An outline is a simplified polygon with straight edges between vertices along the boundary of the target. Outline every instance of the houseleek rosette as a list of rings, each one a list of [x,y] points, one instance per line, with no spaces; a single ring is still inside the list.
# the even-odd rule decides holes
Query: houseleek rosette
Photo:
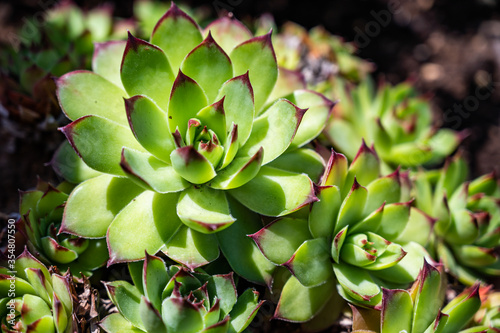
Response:
[[[2,332],[65,333],[75,332],[77,328],[73,313],[73,300],[70,287],[71,276],[67,275],[51,274],[48,269],[26,250],[14,260],[9,260],[7,267],[0,267],[0,304],[1,328]]]
[[[24,122],[32,123],[54,129],[61,114],[57,101],[54,97],[56,88],[52,77],[61,75],[71,70],[79,68],[89,68],[92,58],[93,42],[101,42],[107,40],[125,37],[127,29],[133,30],[133,25],[128,21],[119,21],[112,17],[112,8],[108,6],[101,6],[88,11],[84,11],[70,1],[61,1],[43,11],[43,21],[39,21],[40,16],[33,16],[32,19],[23,20],[24,24],[19,30],[9,36],[10,41],[0,49],[0,66],[2,70],[0,82],[1,89],[0,98],[1,103],[9,112],[9,116],[19,118]]]
[[[478,326],[467,328],[481,304],[479,289],[479,283],[465,290],[449,302],[446,306],[442,307],[446,291],[446,279],[442,267],[435,267],[426,263],[414,284],[409,290],[395,289],[383,289],[382,310],[364,309],[353,306],[353,333],[390,333],[395,332],[418,333],[422,332],[429,333],[485,332],[494,333],[485,326]]]
[[[368,143],[374,145],[387,170],[394,170],[396,166],[409,167],[415,167],[423,164],[438,163],[454,151],[462,139],[460,134],[448,129],[436,129],[432,122],[432,113],[429,102],[424,97],[419,97],[411,84],[406,82],[393,86],[384,84],[376,88],[371,78],[368,77],[357,86],[353,87],[339,80],[332,87],[321,90],[335,95],[341,101],[336,109],[336,117],[332,117],[325,132],[329,142],[352,161],[357,147],[363,138]]]
[[[304,321],[316,315],[336,292],[336,283],[341,296],[352,303],[370,307],[380,307],[382,296],[381,287],[405,286],[415,280],[423,264],[425,251],[421,244],[426,244],[432,227],[432,220],[420,211],[410,207],[411,201],[401,202],[408,199],[409,183],[407,175],[396,172],[384,177],[380,177],[380,163],[375,152],[363,144],[349,168],[346,157],[333,151],[317,191],[318,201],[313,204],[307,219],[297,218],[284,218],[277,220],[251,236],[264,254],[271,262],[288,268],[293,275],[284,285],[275,316],[284,320]],[[306,309],[296,304],[311,304]]]
[[[61,129],[80,158],[78,163],[72,150],[62,147],[54,161],[56,168],[70,178],[78,179],[92,177],[76,187],[69,197],[65,210],[61,231],[87,238],[107,238],[110,256],[109,264],[143,258],[145,249],[152,254],[162,249],[170,258],[193,269],[216,259],[219,254],[217,235],[212,234],[232,226],[238,209],[231,202],[263,215],[277,216],[286,215],[316,200],[311,179],[317,180],[323,169],[323,159],[312,150],[301,148],[321,132],[334,104],[321,95],[307,90],[294,91],[285,84],[273,90],[279,80],[276,59],[269,34],[253,38],[240,22],[226,18],[215,21],[202,32],[196,23],[173,4],[158,23],[151,37],[151,43],[130,36],[126,43],[116,42],[97,45],[94,57],[94,72],[78,71],[67,74],[57,80],[59,101],[66,114],[73,122]],[[228,259],[234,266],[256,259],[258,251],[243,235],[257,231],[237,229],[248,250],[240,258]],[[272,268],[268,265],[245,265],[260,270]],[[221,246],[225,254],[233,251],[221,241]],[[274,100],[274,96],[287,95],[287,99]],[[262,277],[251,280],[264,282]]]
[[[68,194],[72,187],[67,183],[61,183],[57,188],[39,179],[36,190],[21,192],[20,209],[21,219],[23,223],[23,231],[27,237],[27,246],[38,258],[47,264],[55,265],[62,270],[69,268],[76,273],[82,272],[86,275],[91,275],[92,271],[104,265],[108,258],[107,246],[104,239],[86,239],[67,234],[58,234],[61,224],[65,204],[68,198]]]
[[[482,176],[471,181],[466,181],[468,169],[465,161],[458,154],[448,160],[444,168],[437,172],[419,172],[415,178],[415,193],[417,206],[437,220],[435,226],[431,245],[431,249],[437,259],[441,260],[449,271],[459,279],[463,284],[471,285],[478,279],[485,280],[487,276],[500,276],[500,259],[497,251],[500,246],[500,209],[499,205],[500,193],[498,181],[493,173]]]
[[[104,284],[109,296],[118,309],[118,313],[114,313],[103,319],[100,325],[107,332],[134,332],[175,333],[180,332],[187,333],[208,332],[206,333],[242,332],[251,322],[263,302],[258,301],[258,292],[249,288],[238,298],[232,274],[212,276],[200,271],[190,272],[185,267],[173,266],[166,267],[164,262],[161,258],[147,254],[144,263],[140,262],[128,264],[135,286],[125,281],[115,281]]]

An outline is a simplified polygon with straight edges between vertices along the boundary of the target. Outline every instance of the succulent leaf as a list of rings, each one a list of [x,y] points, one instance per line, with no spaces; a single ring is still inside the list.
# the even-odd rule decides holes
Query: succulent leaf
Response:
[[[165,92],[170,91],[175,78],[166,55],[159,47],[134,37],[129,33],[126,49],[123,54],[123,59],[121,65],[121,81],[127,93],[131,96],[139,94],[143,94],[154,100],[161,109],[166,110],[169,102],[169,97]]]
[[[151,38],[151,43],[160,47],[166,54],[174,72],[180,67],[180,65],[186,54],[199,44],[202,40],[202,36],[198,26],[195,21],[174,4],[170,8],[160,19],[153,30]]]
[[[254,88],[255,100],[255,109],[258,114],[267,100],[276,82],[278,75],[278,69],[275,55],[271,39],[271,31],[268,34],[250,39],[240,44],[233,49],[230,55],[233,65],[234,75],[241,75],[248,71],[250,80]]]
[[[108,265],[114,263],[141,259],[144,255],[144,248],[149,253],[157,253],[171,237],[177,232],[181,225],[179,219],[175,213],[175,205],[179,194],[160,194],[150,191],[145,191],[139,195],[119,212],[113,220],[108,229],[107,236],[107,240],[109,248],[110,258]],[[137,234],[138,227],[142,232]]]
[[[229,206],[224,192],[212,189],[208,187],[200,187],[202,188],[191,187],[181,193],[177,207],[177,213],[180,219],[189,227],[200,232],[207,233],[211,233],[225,228],[232,224],[235,220],[231,215],[229,211]]]
[[[68,118],[72,120],[76,120],[81,117],[91,114],[100,116],[116,122],[125,126],[127,121],[123,111],[123,98],[128,97],[125,92],[101,76],[92,72],[86,71],[77,71],[71,72],[59,78],[56,82],[58,89],[57,88],[58,99],[62,109]],[[80,96],[86,96],[83,100]]]

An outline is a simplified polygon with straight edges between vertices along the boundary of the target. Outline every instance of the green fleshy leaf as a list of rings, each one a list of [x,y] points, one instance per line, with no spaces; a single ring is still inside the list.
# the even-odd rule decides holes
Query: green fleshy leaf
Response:
[[[145,297],[142,297],[139,308],[141,320],[147,332],[167,333],[167,329],[164,324],[159,312]]]
[[[261,148],[255,155],[250,158],[244,157],[234,159],[230,165],[218,172],[217,176],[209,183],[209,186],[216,189],[231,189],[239,187],[247,183],[257,175],[261,167],[263,154],[263,149]]]
[[[44,276],[46,281],[50,281],[50,275],[48,269],[25,248],[22,254],[16,259],[15,264],[15,269],[13,270],[17,272],[16,277],[20,278],[24,280],[29,280],[26,273],[26,269],[30,268],[33,269],[38,269],[42,272]]]
[[[250,324],[257,313],[263,302],[259,302],[258,298],[260,294],[256,291],[251,289],[247,289],[238,299],[232,310],[229,315],[231,319],[229,332],[235,332],[239,333],[244,331],[249,324]]]
[[[49,236],[41,238],[41,244],[45,255],[55,262],[65,264],[69,263],[75,260],[79,256],[76,252],[69,249],[61,245],[53,238]]]
[[[110,42],[95,43],[94,52],[92,60],[92,71],[100,75],[123,90],[125,90],[122,84],[120,74],[120,69],[122,60],[126,45],[126,41],[108,41]]]
[[[346,226],[340,230],[335,236],[332,241],[331,250],[331,254],[332,258],[335,263],[339,263],[340,261],[340,253],[345,240],[347,236],[347,231],[349,230],[349,226]]]
[[[197,82],[187,76],[181,71],[179,71],[171,92],[167,115],[170,133],[174,133],[177,128],[182,135],[187,132],[189,120],[196,117],[196,115],[200,110],[208,105],[208,100],[202,88],[198,84]]]
[[[403,248],[406,254],[396,265],[379,271],[372,271],[373,274],[379,278],[399,285],[412,283],[416,279],[424,263],[424,258],[428,255],[425,249],[419,244],[411,241],[410,243],[404,244]]]
[[[252,34],[245,25],[244,25],[234,17],[223,16],[209,24],[204,30],[206,35],[209,33],[211,33],[215,40],[219,41],[220,45],[226,53],[229,53],[234,47],[247,40],[253,37]]]
[[[319,286],[310,288],[304,286],[292,275],[286,283],[281,294],[280,298],[274,317],[294,322],[304,322],[309,320],[321,311],[321,310],[335,292],[335,283],[333,279],[328,280],[327,282]]]
[[[176,72],[185,56],[202,41],[202,36],[198,26],[194,20],[181,10],[174,4],[173,4],[163,17],[159,20],[154,29],[151,38],[151,43],[152,43],[160,47],[166,54],[171,65],[173,71]]]
[[[61,77],[56,81],[57,87],[57,93],[60,104],[64,112],[69,119],[74,120],[87,115],[97,115],[116,122],[123,125],[127,124],[126,114],[123,111],[123,98],[129,97],[125,92],[99,75],[88,71],[73,71]]]
[[[123,57],[121,68],[121,80],[128,94],[133,95],[142,94],[147,96],[156,102],[159,107],[166,111],[169,101],[169,96],[167,92],[171,90],[175,78],[166,55],[160,48],[143,40],[136,38],[129,32],[127,44]]]
[[[67,282],[66,277],[56,274],[52,274],[52,278],[51,281],[54,293],[57,295],[59,300],[63,306],[67,315],[73,313],[73,301],[68,281]]]
[[[446,231],[444,238],[452,244],[462,245],[463,244],[471,244],[478,237],[479,231],[474,217],[471,212],[465,209],[463,209],[456,211],[451,211],[452,217],[452,222],[450,226]]]
[[[124,173],[120,166],[121,154],[122,147],[127,147],[141,151],[145,151],[134,137],[129,129],[105,118],[97,116],[86,116],[79,119],[60,129],[66,136],[77,153],[84,161],[91,168],[101,172],[122,176]]]
[[[325,330],[329,328],[334,325],[337,321],[345,306],[345,302],[342,298],[334,288],[330,298],[324,307],[310,320],[302,324],[302,329],[308,332],[317,332]]]
[[[342,119],[333,117],[329,122],[328,126],[325,132],[330,142],[332,142],[335,148],[344,153],[345,153],[349,160],[353,160],[355,156],[355,153],[359,147],[361,142],[361,138],[349,122]]]
[[[401,197],[401,188],[399,176],[399,172],[397,171],[385,177],[379,178],[372,182],[366,187],[368,192],[368,196],[366,201],[364,213],[368,214],[372,212],[376,209],[380,207],[384,202],[388,204],[399,202]]]
[[[432,324],[434,318],[436,318],[445,298],[446,286],[444,273],[441,272],[429,264],[425,261],[417,282],[417,289],[412,291],[417,293],[414,297],[414,304],[412,330],[416,332],[423,331]]]
[[[344,195],[348,193],[348,189],[347,185],[350,185],[355,177],[359,183],[363,185],[367,185],[379,177],[380,173],[380,163],[377,156],[375,152],[367,146],[364,141],[359,149],[357,154],[350,166],[349,169],[344,188]]]
[[[195,80],[203,89],[209,101],[214,101],[222,84],[233,77],[233,69],[229,57],[223,50],[214,40],[210,33],[204,41],[190,52],[183,61],[181,65],[181,70],[188,76]]]
[[[318,198],[320,200],[312,205],[309,215],[309,228],[312,234],[315,238],[322,237],[330,237],[334,231],[335,224],[341,203],[340,192],[337,186],[332,186],[319,188]]]
[[[264,228],[250,236],[253,239],[267,259],[278,265],[283,264],[289,260],[302,243],[311,238],[308,230],[307,221],[300,219],[286,218],[282,218],[270,224]]]
[[[452,247],[454,253],[459,261],[463,264],[467,266],[474,267],[481,267],[488,266],[493,264],[498,261],[498,256],[494,253],[492,249],[480,247],[472,245],[464,245],[462,246],[456,246]]]
[[[56,172],[70,183],[77,184],[86,180],[100,175],[101,173],[88,167],[76,153],[69,143],[68,141],[64,141],[55,153],[51,163],[52,166]]]
[[[324,175],[321,180],[321,185],[325,186],[336,185],[339,189],[343,189],[347,175],[348,169],[348,165],[347,158],[343,155],[335,152],[333,149],[331,155],[326,166]]]
[[[65,332],[68,324],[68,315],[65,310],[63,305],[56,294],[54,294],[53,299],[52,305],[53,317],[55,326],[58,333],[62,333]]]
[[[335,235],[339,231],[346,226],[351,225],[353,226],[363,218],[363,208],[366,202],[367,197],[368,193],[366,188],[360,185],[355,179],[350,192],[346,199],[342,203],[339,212],[337,220],[334,231]]]
[[[29,311],[25,311],[21,314],[22,318],[23,324],[28,325],[34,323],[39,319],[45,316],[51,316],[51,311],[46,301],[41,298],[37,296],[27,294],[22,297],[22,306],[31,310]],[[52,331],[54,331],[54,327],[52,327]]]
[[[395,240],[403,231],[406,227],[408,223],[410,216],[410,205],[411,201],[406,203],[397,203],[385,205],[381,223],[376,231],[376,233],[390,241]]]
[[[108,333],[120,332],[123,333],[143,333],[144,331],[138,328],[134,327],[132,323],[126,319],[119,313],[112,313],[104,318],[100,323],[101,328]]]
[[[37,295],[49,304],[53,301],[53,290],[49,280],[46,277],[40,268],[26,268],[25,271],[27,279],[36,292],[36,296]]]
[[[144,294],[150,304],[146,304],[148,308],[152,306],[158,311],[162,310],[161,309],[161,305],[162,301],[161,295],[168,282],[170,279],[165,263],[161,258],[147,254],[144,262],[143,277],[143,286]]]
[[[217,190],[204,186],[199,188],[191,187],[185,190],[181,193],[177,207],[177,213],[180,219],[189,227],[203,233],[212,233],[223,229],[232,224],[236,220],[231,216],[225,192]]]
[[[215,235],[200,233],[185,226],[181,226],[176,234],[166,244],[166,248],[164,251],[171,259],[181,263],[192,269],[202,266],[218,258],[219,254],[218,244]]]
[[[263,114],[254,121],[254,125],[250,136],[247,142],[240,149],[237,156],[253,156],[262,146],[264,149],[263,166],[278,157],[287,149],[291,142],[306,110],[299,108],[287,100],[278,100]]]
[[[213,300],[214,299],[219,299],[219,305],[221,317],[226,316],[231,310],[237,301],[237,293],[234,282],[233,277],[233,272],[225,275],[218,275],[208,276],[206,281],[208,281],[207,289],[209,294],[208,297]]]
[[[119,312],[123,316],[136,327],[144,330],[144,326],[140,317],[140,311],[139,309],[141,297],[142,296],[136,287],[125,281],[112,281],[114,282],[105,283],[105,286],[108,296],[117,307]]]
[[[162,110],[151,100],[145,96],[135,96],[125,101],[126,110],[130,126],[134,135],[144,148],[157,157],[165,162],[170,163],[170,154],[176,148],[171,134],[168,130],[168,122],[166,113]]]
[[[224,145],[227,134],[226,131],[226,121],[225,116],[224,103],[225,97],[221,97],[223,98],[214,103],[202,109],[197,113],[196,118],[201,121],[201,126],[207,126],[207,128],[213,131],[222,140],[222,145]],[[188,141],[188,144],[192,144],[191,142]]]
[[[237,139],[238,147],[244,145],[248,139],[252,130],[255,111],[254,102],[254,95],[252,86],[249,80],[248,71],[242,75],[233,78],[224,83],[220,89],[216,101],[224,97],[224,107],[226,123],[226,129],[232,129],[233,124],[237,124],[238,128],[238,132]]]
[[[411,332],[413,303],[410,294],[406,291],[397,289],[395,290],[383,289],[382,311],[381,316],[382,316],[381,323],[381,332],[387,333],[396,332]]]
[[[373,280],[367,271],[363,269],[342,263],[338,264],[333,264],[333,268],[338,281],[344,290],[351,297],[358,302],[366,302],[380,295],[380,288]]]
[[[246,236],[258,231],[262,226],[261,220],[259,215],[247,209],[229,196],[230,212],[236,218],[238,222],[221,231],[216,234],[221,249],[224,255],[231,267],[237,274],[250,281],[260,284],[270,284],[275,267],[271,262],[266,259],[252,239]]]
[[[245,206],[254,211],[263,215],[272,216],[282,216],[297,210],[310,203],[316,200],[311,180],[305,175],[296,174],[265,166],[262,166],[258,175],[249,182],[238,188],[230,190],[230,194]]]
[[[215,169],[211,163],[192,146],[184,146],[186,147],[179,148],[173,151],[171,155],[171,160],[174,170],[182,177],[188,181],[195,184],[203,184],[213,179],[216,175]]]
[[[361,233],[366,232],[372,230],[377,230],[382,220],[385,204],[384,204],[365,218],[351,227],[349,229],[351,234],[357,233]]]
[[[466,290],[449,303],[443,308],[442,313],[449,315],[448,321],[447,321],[442,333],[448,333],[457,332],[465,326],[470,321],[481,306],[481,302],[478,290],[480,285],[476,284],[476,285]]]
[[[51,315],[47,315],[42,317],[28,326],[27,328],[27,332],[40,333],[50,333],[55,332],[54,323],[53,317]]]
[[[410,213],[410,217],[407,224],[405,228],[398,236],[394,241],[400,243],[406,243],[412,241],[416,242],[425,247],[429,241],[432,230],[433,229],[434,219],[429,216],[417,208],[411,206]]]
[[[131,179],[135,181],[141,186],[159,193],[179,192],[191,185],[179,175],[177,173],[172,166],[167,164],[153,156],[147,153],[124,148],[122,152],[122,158],[121,165],[124,171]]]
[[[390,243],[382,254],[378,256],[376,260],[372,263],[365,266],[364,268],[370,270],[377,271],[387,269],[395,265],[405,257],[406,253],[400,245],[395,243]],[[373,243],[373,236],[376,236],[376,234],[369,233],[369,241]],[[374,235],[370,238],[370,234]]]
[[[271,92],[277,80],[278,72],[277,62],[271,39],[271,33],[268,33],[267,35],[256,37],[246,41],[234,48],[230,55],[230,57],[233,63],[234,75],[241,75],[248,71],[250,79],[254,88],[255,100],[255,110],[259,111],[263,106]]]
[[[302,146],[308,143],[319,135],[323,130],[331,113],[334,103],[326,98],[322,95],[316,92],[307,90],[296,90],[290,97],[290,101],[299,107],[308,109],[302,120],[289,149],[294,149]]]
[[[65,207],[65,211],[60,232],[66,232],[88,238],[96,238],[105,237],[108,228],[114,218],[127,204],[144,190],[136,185],[128,179],[115,177],[108,175],[102,175],[83,182],[75,188],[69,197]],[[89,214],[88,207],[92,207],[92,214]]]
[[[175,213],[174,207],[177,201],[178,195],[174,193],[164,194],[159,194],[149,191],[145,191],[133,200],[118,213],[109,227],[107,238],[110,254],[110,258],[109,263],[138,260],[144,258],[145,252],[152,253],[158,252],[180,228],[181,223]],[[140,234],[136,230],[141,230]]]
[[[328,244],[326,238],[318,238],[305,241],[297,250],[289,261],[285,265],[299,281],[303,285],[307,287],[313,287],[324,283],[330,279],[333,275],[333,271],[331,265],[330,249]]]
[[[290,152],[286,152],[279,156],[278,158],[267,164],[268,166],[287,171],[298,173],[306,173],[313,182],[318,183],[325,167],[323,157],[311,149],[302,148]]]
[[[444,128],[437,131],[432,137],[429,141],[429,145],[434,156],[440,159],[451,155],[460,143],[460,135],[456,132],[450,129],[444,129]]]
[[[87,249],[81,254],[79,256],[77,260],[69,265],[73,272],[87,271],[91,271],[101,267],[106,263],[109,258],[107,246],[106,239],[93,239],[89,240]]]
[[[171,297],[165,299],[163,302],[161,311],[163,320],[168,331],[179,333],[195,333],[200,332],[203,328],[203,318],[200,311],[191,303],[187,299]]]

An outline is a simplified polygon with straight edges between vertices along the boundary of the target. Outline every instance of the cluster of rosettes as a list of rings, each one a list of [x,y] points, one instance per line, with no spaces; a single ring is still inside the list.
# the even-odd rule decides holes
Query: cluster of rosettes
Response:
[[[251,322],[263,302],[258,301],[258,292],[249,288],[238,298],[232,273],[225,275],[209,275],[199,270],[195,272],[190,272],[185,267],[173,266],[166,267],[164,261],[160,258],[146,254],[145,262],[132,263],[128,266],[135,286],[125,281],[113,281],[105,284],[109,297],[118,308],[119,313],[114,313],[103,319],[101,326],[105,331],[110,333],[127,331],[142,332],[176,332],[195,333],[199,332],[212,333],[218,332],[238,333],[243,331]]]
[[[354,332],[457,333],[474,318],[474,326],[462,332],[497,332],[500,311],[493,292],[484,298],[483,309],[477,313],[488,289],[475,281],[500,274],[500,189],[493,173],[466,183],[467,169],[462,158],[449,159],[440,171],[413,171],[417,166],[438,164],[454,151],[463,136],[450,130],[433,128],[429,104],[407,83],[374,87],[372,80],[364,78],[369,66],[352,55],[353,49],[318,27],[309,31],[290,23],[273,35],[274,22],[265,16],[256,25],[255,35],[236,19],[224,16],[203,29],[174,3],[153,27],[144,17],[140,18],[142,30],[152,30],[149,42],[129,33],[128,40],[95,43],[91,70],[72,71],[56,79],[58,102],[71,123],[59,129],[67,136],[50,163],[65,181],[56,187],[40,181],[35,190],[21,193],[19,225],[35,258],[26,250],[16,261],[16,297],[4,293],[0,300],[3,332],[74,332],[76,323],[69,275],[50,274],[42,262],[89,276],[105,264],[128,263],[133,284],[125,281],[103,282],[116,311],[99,322],[105,332],[243,332],[262,305],[255,290],[249,288],[238,297],[232,271],[251,282],[267,285],[270,292],[280,296],[273,318],[304,323],[304,329],[316,331],[330,327],[349,303],[353,313]],[[86,16],[69,6],[53,20],[56,25],[71,17],[69,36],[89,35],[85,26],[103,41],[110,33],[109,17],[90,13]],[[446,270],[471,287],[445,305]],[[9,270],[1,267],[0,292],[9,291]],[[154,15],[162,5],[142,4],[142,16]],[[337,151],[323,149],[315,139],[322,134]],[[12,314],[4,311],[7,302],[14,304]],[[347,80],[362,81],[353,89]],[[206,273],[200,267],[213,263]]]

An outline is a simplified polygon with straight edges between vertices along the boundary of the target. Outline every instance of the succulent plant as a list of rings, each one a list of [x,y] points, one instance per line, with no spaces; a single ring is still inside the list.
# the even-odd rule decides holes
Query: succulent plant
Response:
[[[39,180],[36,189],[31,191],[21,192],[20,211],[23,230],[26,235],[28,249],[45,263],[58,266],[62,270],[69,268],[74,272],[81,272],[88,276],[92,274],[92,271],[104,265],[108,258],[107,246],[104,239],[85,239],[67,234],[58,234],[62,219],[63,211],[69,192],[73,186],[68,186],[68,183],[61,183],[57,188],[46,182]]]
[[[407,202],[409,186],[407,175],[397,171],[385,177],[380,177],[380,163],[374,151],[363,143],[350,167],[345,156],[333,151],[317,190],[318,202],[313,203],[307,218],[297,216],[278,219],[251,236],[264,254],[271,262],[288,268],[293,276],[285,283],[274,317],[294,321],[303,321],[314,316],[335,292],[337,282],[340,295],[352,303],[370,307],[379,307],[382,299],[382,287],[404,286],[414,281],[423,265],[425,250],[419,243],[425,244],[431,231],[432,220],[420,211],[410,207],[411,201]],[[310,307],[296,306],[305,302],[311,303]]]
[[[119,313],[114,313],[103,319],[100,326],[108,333],[129,331],[134,332],[174,333],[179,332],[187,333],[206,332],[242,332],[251,322],[263,302],[258,300],[258,292],[249,288],[238,298],[232,274],[211,276],[200,270],[189,272],[186,268],[178,266],[165,267],[165,263],[161,258],[146,254],[146,258],[143,264],[139,262],[128,264],[135,286],[125,281],[117,281],[105,283],[105,287],[112,302],[117,306]]]
[[[8,260],[7,267],[0,267],[0,300],[1,332],[38,332],[42,333],[59,332],[76,332],[76,322],[73,312],[73,299],[70,287],[71,275],[51,274],[48,269],[26,250],[16,259]]]
[[[363,139],[370,144],[374,144],[376,150],[384,164],[384,168],[388,173],[398,166],[407,167],[416,167],[426,164],[439,163],[453,152],[461,141],[463,135],[448,129],[436,129],[432,124],[432,114],[429,102],[425,98],[417,96],[416,91],[408,81],[394,86],[383,84],[376,89],[371,78],[366,78],[358,86],[352,87],[338,79],[333,86],[320,91],[333,94],[341,101],[335,109],[335,115],[330,121],[325,132],[327,139],[333,146],[352,160],[357,147]]]
[[[35,123],[40,127],[55,128],[55,124],[59,119],[60,111],[55,94],[55,85],[51,77],[61,75],[71,70],[90,67],[93,47],[93,42],[100,42],[113,38],[125,38],[127,29],[133,30],[133,26],[128,21],[118,21],[112,17],[112,8],[108,6],[103,6],[84,12],[70,1],[62,1],[57,5],[44,12],[43,21],[38,21],[38,15],[34,16],[32,20],[27,20],[15,35],[7,36],[9,44],[0,50],[0,72],[1,103],[9,112],[10,116],[26,123]]]
[[[353,44],[344,42],[341,37],[330,34],[327,30],[320,26],[307,30],[303,27],[293,22],[286,22],[273,36],[273,43],[275,47],[280,68],[300,74],[313,89],[318,88],[335,77],[341,78],[351,82],[357,82],[364,78],[373,66],[368,62],[355,56],[356,49]],[[257,20],[257,32],[262,33],[272,28],[277,31],[274,19],[266,13]]]
[[[465,290],[442,308],[446,290],[446,280],[443,270],[439,267],[434,267],[426,263],[419,276],[410,290],[394,289],[383,289],[382,310],[367,309],[352,307],[353,313],[353,333],[382,333],[395,332],[418,333],[422,332],[429,333],[486,332],[487,327],[476,327],[465,329],[480,306],[479,283]]]
[[[416,206],[437,220],[435,225],[430,249],[434,256],[443,262],[446,268],[464,284],[471,285],[478,279],[484,280],[488,275],[500,276],[500,260],[497,251],[500,246],[500,189],[498,181],[493,173],[485,175],[471,181],[466,181],[468,170],[467,165],[460,153],[447,160],[443,170],[427,172],[422,171],[416,174],[414,190],[416,199]]]
[[[306,90],[272,92],[279,72],[269,34],[253,38],[243,25],[234,19],[225,18],[215,21],[202,32],[196,23],[173,4],[156,26],[149,43],[129,35],[127,43],[115,42],[98,45],[94,58],[94,72],[80,71],[68,73],[57,80],[59,101],[65,113],[73,122],[61,129],[84,163],[101,174],[78,185],[70,195],[66,204],[61,231],[87,238],[107,238],[111,263],[142,259],[146,248],[152,254],[162,249],[171,258],[193,269],[216,259],[219,254],[217,237],[212,234],[229,227],[236,220],[229,202],[233,200],[262,215],[279,216],[293,212],[316,199],[311,178],[318,178],[324,166],[321,157],[311,149],[301,148],[321,132],[333,106],[332,102],[317,93]],[[68,149],[54,161],[73,160]],[[271,93],[287,95],[288,99],[268,100]]]

